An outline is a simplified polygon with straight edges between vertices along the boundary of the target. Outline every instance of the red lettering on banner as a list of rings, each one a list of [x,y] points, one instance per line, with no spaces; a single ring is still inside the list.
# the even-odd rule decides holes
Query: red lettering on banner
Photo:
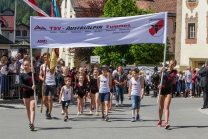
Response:
[[[61,27],[54,26],[50,26],[50,30],[61,30]]]

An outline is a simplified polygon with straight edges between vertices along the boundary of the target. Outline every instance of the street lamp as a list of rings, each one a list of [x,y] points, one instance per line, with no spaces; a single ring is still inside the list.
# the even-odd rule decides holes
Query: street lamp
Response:
[[[123,68],[126,60],[123,58],[121,59],[123,66]]]

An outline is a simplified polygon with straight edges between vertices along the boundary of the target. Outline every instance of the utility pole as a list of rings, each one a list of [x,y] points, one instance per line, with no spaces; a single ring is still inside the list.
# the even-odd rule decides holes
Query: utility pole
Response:
[[[13,42],[15,45],[16,35],[16,10],[17,4],[17,0],[15,0],[14,11],[14,31]]]

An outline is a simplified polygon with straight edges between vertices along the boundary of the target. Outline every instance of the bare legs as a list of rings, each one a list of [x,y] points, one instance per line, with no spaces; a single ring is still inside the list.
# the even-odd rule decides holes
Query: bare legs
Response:
[[[53,105],[53,96],[43,96],[43,100],[44,104],[48,110],[48,114],[51,114]]]
[[[159,120],[161,123],[162,120],[163,110],[165,107],[165,122],[168,122],[169,118],[169,114],[170,114],[169,108],[172,96],[173,95],[169,94],[165,97],[164,95],[160,95],[159,98],[160,96],[159,101]]]
[[[23,98],[24,103],[26,107],[26,110],[28,118],[30,124],[34,124],[35,116],[35,103],[34,96],[33,96],[29,98]]]

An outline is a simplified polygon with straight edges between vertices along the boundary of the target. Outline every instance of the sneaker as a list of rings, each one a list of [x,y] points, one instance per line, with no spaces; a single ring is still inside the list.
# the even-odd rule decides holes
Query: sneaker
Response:
[[[162,121],[158,121],[158,127],[161,127],[162,125]]]
[[[46,113],[45,114],[47,118],[48,113],[48,109],[46,109]]]
[[[61,115],[64,115],[64,113],[62,109]]]
[[[117,107],[119,107],[119,104],[114,105]]]
[[[100,113],[96,112],[96,116],[99,116],[99,114]]]
[[[135,117],[132,117],[131,122],[135,122]]]
[[[87,107],[87,105],[85,103],[84,106],[85,110]]]
[[[66,121],[67,123],[68,118],[66,115],[64,118],[65,123]]]
[[[166,130],[167,129],[170,127],[170,126],[167,121],[164,125]]]
[[[77,115],[80,116],[80,112],[78,112]]]
[[[140,117],[139,113],[136,117],[136,120],[139,121],[140,119]]]
[[[33,131],[34,131],[35,128],[33,124],[30,124],[30,130]]]
[[[92,111],[90,111],[89,114],[92,115]]]
[[[105,119],[103,114],[102,119],[103,121]]]
[[[109,121],[109,119],[108,114],[107,116],[106,114],[105,121]]]
[[[47,114],[46,119],[52,119],[51,114]]]
[[[125,105],[122,104],[119,106],[123,107]]]

